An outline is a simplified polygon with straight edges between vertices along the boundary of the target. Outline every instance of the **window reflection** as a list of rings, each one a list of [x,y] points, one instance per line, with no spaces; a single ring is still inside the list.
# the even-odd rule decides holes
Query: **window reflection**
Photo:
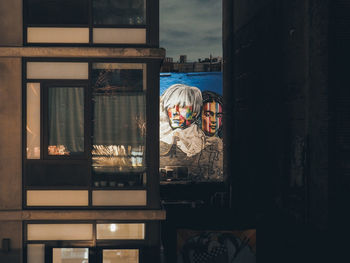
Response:
[[[144,25],[146,21],[145,20],[145,8],[146,0],[118,0],[114,1],[106,0],[93,0],[93,6],[94,16],[93,18],[94,24],[103,25]]]
[[[93,138],[92,161],[95,187],[106,187],[104,186],[118,187],[142,185],[142,177],[145,170],[145,138],[146,130],[145,99],[142,64],[95,63],[92,68],[93,88]]]

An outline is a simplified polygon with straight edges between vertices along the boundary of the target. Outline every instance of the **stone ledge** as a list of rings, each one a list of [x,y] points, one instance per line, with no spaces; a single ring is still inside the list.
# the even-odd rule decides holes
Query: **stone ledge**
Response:
[[[165,58],[165,49],[161,48],[117,48],[95,47],[0,47],[0,57],[52,57],[75,58],[138,58],[161,59]]]
[[[18,210],[14,211],[0,211],[0,221],[14,221],[37,220],[166,220],[166,212],[163,210],[126,210],[110,211],[102,210],[104,211],[94,210],[89,211],[65,210]]]

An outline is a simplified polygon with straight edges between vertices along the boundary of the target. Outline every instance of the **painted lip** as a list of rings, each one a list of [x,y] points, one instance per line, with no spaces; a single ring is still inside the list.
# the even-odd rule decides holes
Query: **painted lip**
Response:
[[[210,125],[209,127],[212,129],[216,129],[216,125]]]

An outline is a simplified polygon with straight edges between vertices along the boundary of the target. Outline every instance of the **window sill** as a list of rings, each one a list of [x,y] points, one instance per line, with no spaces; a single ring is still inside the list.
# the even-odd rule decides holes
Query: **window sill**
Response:
[[[74,58],[78,57],[95,58],[103,57],[114,58],[140,58],[159,59],[163,59],[165,56],[165,49],[161,48],[128,48],[106,47],[0,47],[0,57],[62,57],[67,58],[71,57]]]
[[[19,210],[15,211],[0,211],[0,221],[7,221],[12,220],[16,221],[33,220],[140,220],[165,220],[166,216],[166,212],[163,210],[130,210],[108,211],[102,210],[98,211],[94,210],[87,211],[67,210],[58,210],[60,211],[46,210],[35,211],[27,210],[25,211]]]

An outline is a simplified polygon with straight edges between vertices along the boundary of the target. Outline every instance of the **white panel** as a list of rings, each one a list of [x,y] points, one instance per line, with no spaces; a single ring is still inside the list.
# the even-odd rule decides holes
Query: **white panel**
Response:
[[[89,28],[66,28],[44,27],[29,27],[27,30],[27,42],[30,43],[89,43]]]
[[[145,237],[145,224],[141,223],[120,223],[116,224],[97,224],[97,239],[111,239],[116,240],[135,239],[144,239]]]
[[[66,62],[27,62],[27,79],[88,79],[88,63]]]
[[[27,224],[27,240],[91,240],[93,237],[93,224]]]
[[[103,263],[138,263],[139,261],[139,250],[137,249],[103,249]]]
[[[27,141],[27,159],[40,159],[40,83],[28,83],[27,86],[27,123],[26,127]]]
[[[88,206],[88,190],[27,190],[27,206]]]
[[[43,244],[28,244],[27,247],[27,263],[45,263],[45,245]]]
[[[95,206],[146,206],[147,202],[146,201],[147,199],[145,190],[111,190],[99,191],[97,190],[92,192],[92,204]]]
[[[142,28],[94,28],[93,31],[93,43],[102,44],[102,43],[109,44],[145,44],[146,42],[146,29]]]

